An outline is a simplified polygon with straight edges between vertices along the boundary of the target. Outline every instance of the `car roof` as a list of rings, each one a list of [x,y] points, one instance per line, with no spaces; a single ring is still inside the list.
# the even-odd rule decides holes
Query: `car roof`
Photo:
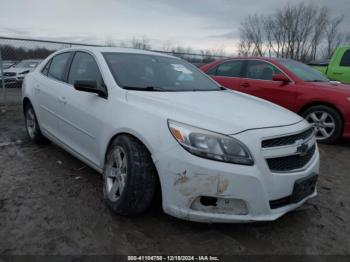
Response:
[[[145,50],[129,48],[111,47],[99,47],[83,46],[79,46],[77,47],[73,47],[60,50],[60,51],[64,52],[65,51],[74,51],[85,50],[90,51],[96,53],[127,53],[138,54],[153,55],[176,58],[177,57],[169,55],[159,52],[149,51]]]
[[[260,60],[272,62],[276,62],[282,59],[280,58],[271,57],[267,57],[249,56],[239,56],[237,57],[230,57],[222,59],[216,60],[222,62],[232,60]],[[285,59],[288,60],[290,59]]]

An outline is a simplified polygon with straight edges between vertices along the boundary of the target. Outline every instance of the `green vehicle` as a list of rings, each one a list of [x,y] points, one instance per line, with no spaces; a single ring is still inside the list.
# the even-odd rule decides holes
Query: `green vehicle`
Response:
[[[350,46],[344,46],[336,49],[332,56],[331,60],[327,60],[315,62],[308,64],[318,70],[324,74],[331,80],[339,81],[343,83],[350,84]]]

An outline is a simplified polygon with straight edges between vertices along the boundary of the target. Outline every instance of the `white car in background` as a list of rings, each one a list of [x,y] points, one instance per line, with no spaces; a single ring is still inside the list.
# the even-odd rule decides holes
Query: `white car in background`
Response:
[[[313,128],[301,117],[269,102],[240,93],[224,89],[192,65],[178,58],[151,52],[130,49],[93,47],[67,49],[52,54],[33,72],[26,77],[23,86],[23,105],[28,135],[32,141],[39,142],[48,138],[102,174],[104,196],[109,207],[118,214],[125,215],[141,213],[148,208],[159,186],[162,193],[162,204],[165,212],[179,218],[204,222],[241,222],[273,220],[302,205],[308,199],[317,195],[316,182],[319,169],[319,155]]]
[[[5,85],[21,85],[26,74],[27,74],[32,71],[39,65],[42,60],[38,59],[31,59],[29,60],[23,60],[16,64],[4,70],[4,75]]]
[[[4,60],[2,61],[3,69],[7,69],[12,67],[13,66],[17,63],[17,61],[11,60]]]

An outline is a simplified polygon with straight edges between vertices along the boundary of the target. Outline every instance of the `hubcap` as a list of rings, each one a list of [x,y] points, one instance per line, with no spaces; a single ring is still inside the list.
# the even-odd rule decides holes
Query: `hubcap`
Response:
[[[320,140],[324,140],[327,139],[332,136],[335,130],[335,121],[333,117],[328,113],[323,111],[317,111],[310,113],[306,118],[307,121],[314,126],[315,131],[316,135],[316,139]]]
[[[112,201],[115,201],[119,199],[125,187],[127,172],[127,157],[125,152],[122,147],[118,146],[115,149],[109,157],[107,164],[105,178],[105,187],[108,198]]]
[[[28,109],[26,117],[26,126],[28,133],[31,138],[34,138],[35,134],[36,126],[35,116],[33,111],[30,107],[30,109]]]

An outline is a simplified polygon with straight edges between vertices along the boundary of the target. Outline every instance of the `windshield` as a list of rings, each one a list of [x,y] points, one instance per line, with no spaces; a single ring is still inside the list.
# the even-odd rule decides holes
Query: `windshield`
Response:
[[[4,69],[8,69],[9,68],[15,64],[15,62],[5,62],[7,61],[3,62],[3,65]]]
[[[117,83],[123,88],[128,89],[154,91],[214,91],[221,90],[219,86],[215,82],[211,80],[194,66],[182,60],[175,58],[158,56],[156,55],[136,54],[114,53],[103,53],[109,67]]]
[[[329,79],[325,77],[322,73],[311,67],[299,62],[293,60],[283,59],[282,59],[278,61],[290,71],[293,73],[302,80],[304,81],[313,82],[327,82],[330,80]]]
[[[35,68],[38,64],[40,62],[32,61],[22,61],[20,62],[13,67],[17,68]]]

